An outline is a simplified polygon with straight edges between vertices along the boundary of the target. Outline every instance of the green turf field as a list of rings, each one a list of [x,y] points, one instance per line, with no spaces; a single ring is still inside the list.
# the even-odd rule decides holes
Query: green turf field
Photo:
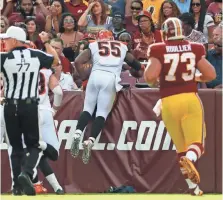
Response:
[[[48,195],[28,196],[19,196],[3,195],[1,196],[1,200],[33,200],[31,199],[38,200],[222,200],[222,195],[212,194],[207,194],[200,197],[196,196],[192,196],[187,194],[120,194],[92,194],[94,195],[86,194],[68,194],[63,196],[53,195]]]

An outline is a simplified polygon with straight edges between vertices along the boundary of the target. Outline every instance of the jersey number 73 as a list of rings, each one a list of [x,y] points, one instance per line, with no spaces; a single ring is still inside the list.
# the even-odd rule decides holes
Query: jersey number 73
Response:
[[[195,70],[195,63],[196,65],[195,59],[196,57],[194,53],[190,52],[186,52],[181,54],[177,53],[169,54],[164,54],[164,63],[166,64],[171,63],[170,68],[167,75],[165,76],[165,80],[168,81],[176,81],[176,75],[177,67],[178,67],[180,63],[184,63],[188,62],[190,63],[186,64],[186,68],[188,72],[182,73],[182,75],[181,76],[184,81],[190,81],[194,79]]]

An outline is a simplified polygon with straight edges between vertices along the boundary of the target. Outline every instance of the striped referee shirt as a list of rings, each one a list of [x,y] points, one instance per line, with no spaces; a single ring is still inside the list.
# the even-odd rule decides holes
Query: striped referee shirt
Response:
[[[39,96],[38,92],[39,74],[39,70],[44,67],[49,68],[51,67],[54,59],[52,55],[43,52],[39,50],[31,49],[24,47],[17,47],[7,53],[1,53],[1,70],[3,74],[4,88],[4,94],[5,98],[11,99],[15,99],[38,98]]]

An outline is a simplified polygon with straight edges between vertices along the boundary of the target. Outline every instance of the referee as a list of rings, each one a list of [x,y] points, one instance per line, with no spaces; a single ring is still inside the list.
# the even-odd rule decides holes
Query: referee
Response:
[[[31,180],[36,176],[37,172],[36,168],[43,153],[39,146],[39,142],[40,138],[38,122],[38,96],[39,70],[44,67],[49,68],[54,64],[58,64],[58,58],[56,52],[48,43],[48,34],[43,31],[40,35],[41,39],[45,45],[48,54],[38,50],[28,49],[24,46],[26,39],[26,34],[22,28],[12,26],[7,30],[6,34],[0,34],[0,38],[5,38],[6,48],[9,53],[1,53],[1,70],[3,74],[5,103],[4,108],[4,116],[7,136],[12,147],[12,151],[10,157],[12,167],[13,191],[14,195],[19,195],[23,192],[28,195],[35,195],[35,191]],[[22,171],[21,169],[23,156],[24,154],[22,140],[22,134],[24,135],[24,139],[28,152],[29,152],[25,158],[25,163]]]

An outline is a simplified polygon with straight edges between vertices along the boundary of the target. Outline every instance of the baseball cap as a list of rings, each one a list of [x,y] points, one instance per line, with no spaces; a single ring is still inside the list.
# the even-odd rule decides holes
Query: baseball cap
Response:
[[[26,40],[26,35],[25,31],[21,28],[15,26],[11,26],[7,29],[6,33],[2,34],[0,34],[0,38],[3,39],[12,38],[22,42],[25,42]]]
[[[117,17],[118,18],[124,19],[124,17],[121,12],[114,12],[112,15],[113,18]]]
[[[151,13],[147,11],[141,11],[137,17],[136,18],[138,21],[141,17],[145,16],[149,18],[150,19],[152,19]]]

